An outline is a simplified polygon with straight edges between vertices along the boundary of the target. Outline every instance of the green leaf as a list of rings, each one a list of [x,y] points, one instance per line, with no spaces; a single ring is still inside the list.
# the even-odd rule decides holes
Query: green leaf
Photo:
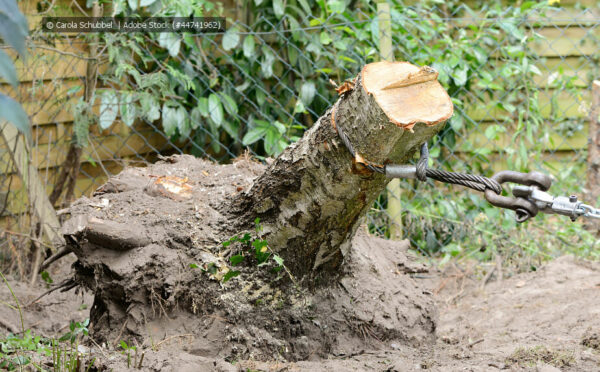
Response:
[[[200,113],[203,117],[208,117],[209,115],[209,102],[208,98],[204,97],[202,97],[198,99],[198,102],[197,107]]]
[[[225,101],[224,104],[225,109],[229,114],[233,116],[237,115],[238,111],[238,107],[235,101],[228,95],[224,93],[220,93],[221,98]]]
[[[162,111],[163,118],[162,123],[165,134],[170,137],[174,136],[179,125],[179,121],[184,119],[185,112],[182,116],[180,110],[185,111],[180,108],[169,107],[166,102],[163,106],[163,113]]]
[[[232,50],[234,48],[238,45],[240,38],[239,31],[235,28],[231,28],[223,35],[222,42],[223,49],[226,51]]]
[[[500,130],[499,131],[500,126],[496,125],[491,125],[487,127],[484,134],[486,138],[492,140],[497,139],[497,135]]]
[[[290,43],[287,48],[288,52],[289,63],[293,66],[295,66],[298,60],[298,52],[297,48],[294,44]]]
[[[21,366],[26,365],[30,363],[30,359],[26,356],[20,355],[12,358],[12,362],[16,365],[20,365]]]
[[[327,0],[327,4],[330,10],[335,13],[342,13],[345,11],[346,5],[345,1],[343,0]]]
[[[297,101],[294,108],[293,114],[302,113],[306,113],[307,111],[304,105],[301,100],[297,100]]]
[[[273,9],[274,13],[277,18],[281,18],[284,14],[285,10],[283,0],[273,0]]]
[[[168,50],[169,55],[173,57],[177,56],[179,52],[181,43],[181,38],[175,33],[168,33],[164,32],[159,34],[158,40],[159,46],[160,46]]]
[[[268,155],[278,155],[278,143],[280,136],[279,132],[273,128],[269,128],[269,129],[266,133],[264,140],[264,144],[265,150],[266,151]]]
[[[245,233],[243,237],[239,239],[240,242],[246,244],[251,240],[251,235],[249,233]]]
[[[451,120],[450,123],[451,126],[454,131],[457,132],[463,127],[464,123],[464,118],[461,116],[463,115],[454,115]]]
[[[300,93],[300,98],[305,107],[310,105],[314,98],[316,94],[316,88],[315,83],[311,81],[306,81],[308,82],[304,82],[301,88]]]
[[[243,45],[243,53],[246,58],[251,58],[254,56],[255,42],[254,38],[252,35],[248,35],[244,40]]]
[[[221,126],[223,122],[224,116],[223,108],[219,98],[216,94],[212,93],[208,99],[208,109],[210,116],[212,120],[217,126]]]
[[[273,257],[274,261],[280,266],[283,266],[284,260],[284,259],[280,257],[281,256],[275,254]]]
[[[17,51],[21,56],[25,56],[25,41],[28,34],[28,28],[26,19],[20,11],[13,0],[10,0],[3,2],[3,12],[0,12],[0,37],[7,43],[17,50]]]
[[[2,50],[0,50],[0,77],[2,77],[14,87],[16,88],[17,84],[18,84],[18,80],[15,67],[14,67],[12,59]]]
[[[191,269],[195,269],[199,267],[198,266],[196,263],[190,263],[189,266]]]
[[[237,122],[238,121],[224,120],[223,121],[222,126],[225,130],[232,138],[236,139],[238,138],[238,134],[239,126]]]
[[[328,45],[332,43],[332,40],[330,36],[326,31],[322,31],[320,34],[320,40],[321,44],[326,45]]]
[[[299,2],[302,8],[307,15],[312,13],[312,10],[307,0],[299,0]]]
[[[0,119],[4,119],[13,124],[18,130],[24,134],[29,141],[31,141],[31,129],[29,123],[29,119],[27,115],[19,103],[13,99],[0,93]]]
[[[507,35],[514,37],[518,39],[523,39],[525,35],[524,35],[522,31],[516,27],[512,20],[511,21],[505,20],[506,21],[501,21],[497,24],[506,32]]]
[[[459,86],[463,86],[466,84],[467,80],[468,66],[462,66],[464,67],[455,70],[454,72],[453,79],[456,85]]]
[[[106,90],[101,93],[100,97],[100,108],[99,125],[102,130],[104,130],[108,128],[112,125],[116,118],[118,113],[119,102],[118,98],[116,94],[113,90]]]
[[[284,134],[287,130],[286,126],[282,123],[278,121],[275,121],[273,124],[273,126],[277,129],[280,134]]]
[[[344,51],[347,50],[348,46],[348,42],[347,39],[343,39],[341,40],[335,40],[333,44],[336,49]]]
[[[120,105],[120,109],[121,119],[126,126],[130,127],[133,125],[135,118],[136,113],[135,106],[133,102],[134,100],[134,96],[132,92],[122,92],[121,96]]]
[[[229,259],[232,266],[236,266],[241,263],[244,259],[244,256],[242,255],[235,255],[231,257]]]
[[[269,129],[270,125],[268,122],[261,120],[254,120],[255,126],[248,131],[245,135],[242,140],[243,145],[247,146],[252,144],[263,138],[266,134]]]
[[[182,107],[178,107],[176,110],[177,122],[177,127],[180,134],[185,138],[189,138],[191,132],[191,128],[189,120],[187,116],[187,114],[186,110]]]
[[[265,78],[269,78],[274,75],[273,74],[273,64],[275,60],[275,56],[274,55],[270,49],[264,46],[263,46],[262,50],[264,57],[263,55],[263,60],[261,64],[261,72]]]
[[[145,94],[141,96],[140,102],[143,115],[148,121],[153,122],[160,118],[160,106],[158,100],[150,94]]]
[[[203,121],[202,116],[198,107],[194,107],[190,113],[190,125],[192,129],[196,129],[200,126]]]
[[[40,274],[42,279],[45,282],[52,285],[53,281],[50,275],[47,271],[42,271]]]
[[[265,103],[266,99],[266,95],[263,91],[262,89],[257,89],[255,92],[257,104],[258,102],[259,106],[261,106]]]
[[[140,8],[141,7],[145,7],[150,5],[154,3],[157,0],[132,0],[128,0],[128,3],[131,9],[135,11],[137,9],[138,5],[138,1],[139,1]]]
[[[235,277],[239,276],[240,275],[240,271],[236,271],[238,270],[234,271],[228,271],[224,276],[222,280],[224,283]]]

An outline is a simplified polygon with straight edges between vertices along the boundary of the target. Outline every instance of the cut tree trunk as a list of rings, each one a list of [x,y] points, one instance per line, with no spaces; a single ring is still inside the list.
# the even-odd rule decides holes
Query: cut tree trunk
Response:
[[[70,207],[71,219],[62,227],[70,249],[76,254],[75,280],[94,292],[95,300],[90,312],[92,336],[116,344],[122,339],[159,340],[175,334],[192,333],[198,337],[190,347],[205,354],[266,359],[302,359],[311,355],[333,352],[347,353],[366,339],[376,342],[430,343],[435,333],[435,308],[431,300],[407,274],[422,271],[409,259],[408,243],[389,242],[357,233],[362,218],[387,183],[386,177],[364,166],[405,162],[423,142],[435,134],[452,114],[451,100],[436,79],[438,73],[427,67],[419,68],[407,63],[382,62],[366,65],[358,77],[339,88],[340,98],[297,143],[291,145],[268,167],[244,157],[229,165],[218,165],[188,156],[175,156],[146,168],[128,168],[96,191],[91,199],[81,198]],[[265,242],[269,259],[261,264],[251,242]],[[337,132],[342,130],[355,152],[353,157]],[[262,229],[255,229],[254,219],[259,218]],[[230,237],[248,235],[244,242]],[[284,266],[280,266],[275,254],[283,258]]]
[[[254,183],[251,189],[234,200],[236,214],[244,216],[240,221],[254,221],[255,217],[259,217],[271,247],[285,259],[293,273],[302,277],[309,273],[338,270],[350,246],[350,242],[363,216],[389,181],[384,175],[363,169],[362,158],[376,164],[405,163],[417,148],[441,129],[440,123],[452,116],[452,105],[449,97],[437,81],[437,73],[427,67],[421,69],[407,63],[380,62],[366,66],[350,88],[330,110],[296,143],[288,147],[267,170]],[[354,160],[337,133],[335,127],[340,127],[348,137],[358,155]]]

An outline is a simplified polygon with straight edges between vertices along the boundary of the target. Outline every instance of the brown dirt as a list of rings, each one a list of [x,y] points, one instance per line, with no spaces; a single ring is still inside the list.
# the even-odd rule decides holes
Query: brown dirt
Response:
[[[433,276],[428,279],[414,279],[427,282],[425,292],[433,292],[445,283],[444,289],[434,297],[439,307],[437,342],[417,348],[400,342],[351,344],[355,349],[333,352],[325,357],[314,355],[305,360],[292,363],[239,360],[232,364],[220,358],[202,356],[198,349],[199,344],[217,341],[224,336],[218,328],[202,337],[190,336],[185,330],[172,328],[154,340],[157,351],[145,347],[144,370],[210,371],[214,370],[231,371],[250,369],[269,371],[407,371],[425,369],[436,371],[492,371],[496,370],[531,371],[600,371],[600,355],[597,350],[600,328],[600,267],[597,263],[582,262],[570,257],[562,257],[549,263],[536,272],[520,274],[500,282],[490,283],[482,289],[480,279],[465,276],[465,283],[449,275],[417,273],[414,277]],[[51,294],[25,310],[25,327],[34,329],[36,333],[51,336],[61,336],[70,320],[80,321],[86,318],[89,310],[80,310],[82,303],[91,305],[92,298],[88,295],[80,296],[71,292]],[[92,349],[102,365],[118,371],[126,368],[126,357],[110,348],[103,348],[104,357],[92,344]],[[34,288],[9,279],[22,303],[27,304],[46,289],[40,283]],[[17,313],[6,306],[0,306],[0,319],[15,328],[20,327]],[[10,295],[6,286],[0,286],[0,299],[10,302]],[[56,281],[66,278],[65,274],[52,273]],[[7,332],[0,325],[0,336]]]
[[[414,346],[432,344],[434,337],[436,312],[432,298],[405,271],[418,270],[407,255],[407,243],[387,241],[366,236],[365,227],[353,238],[351,253],[347,254],[343,269],[334,276],[314,276],[299,284],[285,269],[275,272],[274,259],[259,267],[251,250],[238,242],[226,247],[220,244],[235,234],[242,235],[247,232],[256,238],[251,221],[235,221],[224,208],[226,198],[247,189],[263,169],[262,165],[247,159],[228,165],[218,165],[189,156],[176,156],[146,168],[129,169],[112,179],[90,199],[82,198],[71,207],[72,219],[65,223],[64,230],[78,259],[74,266],[77,281],[95,293],[90,319],[90,332],[100,342],[116,343],[122,339],[150,346],[154,341],[181,334],[190,334],[189,353],[208,358],[220,357],[230,361],[242,359],[292,361],[348,354],[389,342]],[[185,181],[184,195],[169,195],[169,187],[156,188],[158,180]],[[245,254],[242,264],[234,268],[227,264],[230,256]],[[240,274],[227,282],[219,280],[227,270],[239,270]],[[92,220],[97,226],[92,231],[83,229]],[[245,224],[252,227],[243,232],[238,227]],[[128,234],[126,241],[118,238]]]
[[[486,371],[500,369],[542,371],[600,371],[600,359],[597,348],[600,331],[600,265],[564,256],[535,271],[482,285],[482,281],[465,269],[430,271],[408,251],[408,243],[388,241],[368,236],[363,227],[355,237],[341,274],[326,285],[301,290],[292,284],[284,271],[259,270],[249,258],[240,268],[241,274],[225,283],[215,279],[215,275],[188,267],[193,262],[201,267],[225,261],[239,246],[225,253],[219,243],[234,233],[221,225],[227,223],[226,212],[219,209],[219,194],[236,193],[248,186],[263,167],[247,160],[228,166],[221,166],[181,156],[174,162],[162,162],[150,168],[125,171],[91,199],[81,199],[73,208],[73,213],[134,225],[150,237],[151,244],[122,250],[98,246],[84,235],[72,234],[78,240],[78,261],[73,264],[76,276],[85,286],[94,290],[94,297],[56,292],[25,308],[25,326],[45,336],[61,336],[70,322],[91,318],[90,331],[101,346],[88,344],[100,367],[116,370],[126,369],[127,359],[116,346],[121,339],[138,346],[145,370],[210,371],[214,370],[367,371],[401,371],[423,369],[438,371]],[[173,199],[148,186],[157,176],[184,176],[192,186],[191,197]],[[19,329],[18,313],[2,304],[11,301],[7,287],[0,285],[0,336],[6,328]],[[35,288],[10,280],[23,305],[30,302],[46,289],[42,283]],[[56,282],[69,277],[67,268],[74,261],[62,260],[51,273]]]

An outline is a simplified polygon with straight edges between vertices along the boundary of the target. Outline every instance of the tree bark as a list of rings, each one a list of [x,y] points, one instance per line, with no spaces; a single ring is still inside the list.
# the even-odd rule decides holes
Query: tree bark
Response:
[[[405,163],[420,145],[439,131],[443,121],[449,117],[448,108],[444,107],[433,121],[426,124],[418,123],[408,130],[399,128],[382,109],[373,94],[368,93],[363,84],[365,68],[355,81],[353,89],[342,94],[340,98],[297,143],[290,145],[254,183],[251,189],[233,201],[235,213],[245,216],[240,221],[254,221],[254,217],[259,217],[270,245],[285,259],[293,273],[301,277],[316,271],[334,272],[338,270],[350,246],[350,240],[364,215],[389,181],[384,175],[366,170],[350,153],[341,140],[336,130],[337,125],[346,133],[358,154],[374,164]],[[411,84],[401,77],[388,76],[383,88],[409,88]],[[416,73],[415,85],[426,81],[421,74]],[[371,65],[397,65],[402,63],[390,63],[385,62]],[[421,102],[435,107],[436,102]],[[399,108],[408,111],[416,108]]]

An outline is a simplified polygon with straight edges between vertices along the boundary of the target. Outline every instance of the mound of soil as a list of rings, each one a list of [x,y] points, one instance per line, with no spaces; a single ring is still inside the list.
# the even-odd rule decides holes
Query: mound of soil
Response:
[[[152,371],[245,371],[249,370],[270,371],[413,371],[417,370],[444,371],[538,371],[542,372],[573,371],[596,371],[600,369],[600,354],[596,348],[600,325],[600,265],[564,256],[549,263],[537,271],[490,283],[483,288],[479,277],[468,275],[468,270],[457,273],[420,273],[412,276],[428,288],[439,308],[438,337],[435,344],[415,347],[395,342],[366,341],[361,344],[353,344],[355,351],[341,354],[313,355],[307,360],[295,362],[240,360],[226,361],[222,358],[202,356],[195,350],[200,342],[220,342],[222,334],[217,330],[197,336],[193,332],[176,334],[167,329],[154,338],[151,345],[138,345],[138,363],[142,352],[144,356],[141,370]],[[89,295],[82,298],[71,292],[65,293],[56,292],[43,298],[33,306],[24,308],[25,328],[45,336],[59,336],[66,332],[69,320],[82,321],[89,312],[80,305],[91,304],[92,299]],[[110,345],[97,346],[92,343],[89,347],[98,370],[127,370],[127,357]],[[8,278],[22,304],[28,304],[47,289],[41,282],[33,288]],[[11,328],[20,328],[18,312],[6,306],[0,306],[0,319]],[[67,274],[52,267],[51,274],[57,283],[66,278]],[[10,303],[11,294],[6,286],[0,286],[0,298]],[[0,324],[0,337],[7,333],[6,325]],[[420,267],[414,266],[408,271],[421,271]],[[60,263],[70,265],[66,259]]]
[[[64,224],[64,233],[78,259],[74,265],[76,281],[94,293],[90,327],[91,335],[99,342],[116,343],[120,340],[151,346],[154,341],[176,336],[194,340],[185,347],[190,354],[205,358],[292,361],[347,355],[393,343],[400,345],[430,345],[435,342],[436,312],[430,293],[408,275],[423,268],[408,256],[408,243],[388,241],[367,236],[363,229],[353,238],[351,251],[346,257],[342,272],[333,277],[321,277],[319,283],[300,283],[272,259],[260,264],[246,243],[234,242],[226,247],[221,244],[234,236],[241,237],[248,233],[248,240],[260,240],[260,231],[253,228],[252,221],[234,221],[228,213],[224,200],[248,188],[265,167],[246,158],[229,165],[219,165],[189,156],[175,156],[148,167],[128,169],[97,190],[91,199],[81,198],[70,209],[72,218]],[[229,263],[232,256],[245,257],[240,265],[234,267]]]

